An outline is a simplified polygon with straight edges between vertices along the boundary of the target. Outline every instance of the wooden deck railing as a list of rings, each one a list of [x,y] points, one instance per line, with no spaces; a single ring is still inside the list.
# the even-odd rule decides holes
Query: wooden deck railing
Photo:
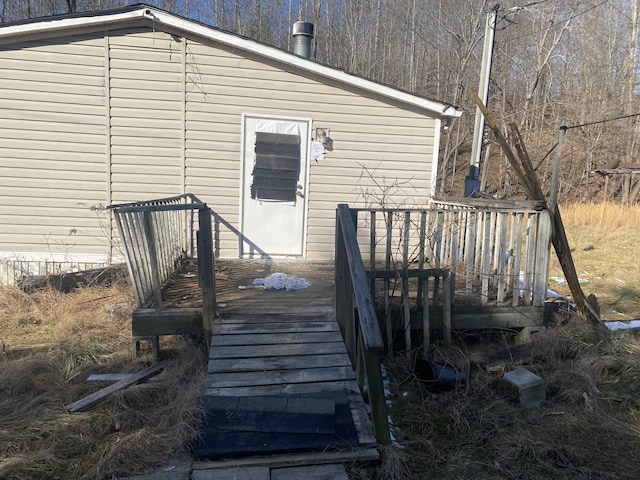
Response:
[[[440,338],[448,342],[451,336],[451,270],[432,261],[429,252],[430,245],[427,236],[429,215],[427,210],[355,208],[349,210],[357,225],[361,251],[365,252],[369,291],[379,310],[383,310],[383,329],[385,333],[387,351],[392,354],[394,347],[394,330],[402,329],[405,349],[410,351],[416,344],[411,331],[422,331],[422,346],[431,345],[432,331],[437,330]],[[418,328],[412,328],[412,311],[420,313]],[[437,326],[433,319],[438,319]],[[392,313],[395,307],[397,314]]]
[[[482,329],[483,316],[470,323],[466,317],[470,309],[477,313],[485,307],[495,312],[513,307],[522,310],[525,316],[534,311],[541,316],[546,295],[551,227],[549,213],[540,202],[508,201],[476,199],[443,200],[435,199],[430,209],[347,208],[356,226],[359,248],[363,256],[369,279],[370,295],[378,309],[384,311],[383,327],[388,352],[394,348],[393,333],[399,329],[404,330],[404,346],[408,351],[421,340],[416,333],[422,331],[422,346],[429,346],[435,334],[447,342],[450,338],[453,319]]]
[[[138,308],[134,315],[134,336],[186,333],[206,333],[212,330],[216,306],[211,211],[207,206],[192,195],[182,195],[175,197],[111,206],[115,217],[133,286],[134,294]],[[175,312],[171,309],[164,309],[162,302],[162,288],[174,271],[185,261],[197,255],[203,302],[201,312]],[[193,322],[202,322],[199,326]]]
[[[427,235],[431,240],[430,257],[437,266],[443,265],[452,269],[452,285],[456,285],[459,299],[466,305],[479,304],[483,306],[491,304],[498,306],[543,306],[547,290],[551,233],[551,221],[549,212],[541,202],[525,201],[505,201],[486,199],[469,199],[449,200],[435,199],[429,214],[429,227]],[[456,274],[463,278],[456,284]]]
[[[451,309],[460,314],[470,308],[487,307],[509,307],[542,309],[546,298],[551,228],[549,213],[539,202],[507,201],[475,199],[443,200],[435,199],[430,209],[399,209],[363,208],[351,209],[352,215],[357,218],[358,241],[368,265],[371,295],[376,299],[376,288],[382,291],[386,321],[387,338],[391,337],[390,298],[396,293],[402,310],[401,315],[405,322],[405,342],[407,348],[411,348],[410,322],[411,312],[421,311],[425,345],[429,343],[430,313],[436,313],[435,318],[442,319],[442,330],[445,341],[449,336]],[[431,309],[424,308],[432,298]]]
[[[366,387],[371,408],[374,431],[377,440],[382,444],[390,444],[390,436],[382,378],[380,357],[384,350],[384,345],[371,294],[368,288],[368,280],[357,241],[354,219],[348,205],[338,205],[336,227],[335,276],[335,295],[336,317],[341,327],[346,346],[352,362],[355,366],[358,384],[362,390]]]

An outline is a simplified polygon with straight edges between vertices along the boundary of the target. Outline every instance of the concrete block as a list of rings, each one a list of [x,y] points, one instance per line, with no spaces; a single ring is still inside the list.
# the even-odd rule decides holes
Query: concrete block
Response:
[[[546,330],[546,327],[542,326],[537,326],[533,327],[524,327],[518,334],[514,339],[514,344],[517,346],[525,344],[530,342],[532,335]]]
[[[504,374],[503,379],[511,390],[516,390],[518,399],[521,405],[526,408],[539,408],[545,397],[544,383],[541,377],[524,368],[519,368]]]

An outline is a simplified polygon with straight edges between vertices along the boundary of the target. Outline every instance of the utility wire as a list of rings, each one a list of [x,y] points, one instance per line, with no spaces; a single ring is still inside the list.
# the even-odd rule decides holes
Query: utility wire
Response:
[[[631,118],[640,116],[640,113],[635,113],[633,114],[625,115],[613,118],[589,122],[577,125],[568,126],[565,128],[570,129],[577,128],[594,125],[598,124],[602,124],[623,119]]]
[[[603,1],[586,9],[575,14],[558,21],[552,23],[551,26],[552,27],[565,23],[581,16],[587,13],[592,10],[597,8],[609,2],[609,0],[603,0]],[[506,20],[510,24],[498,29],[503,30],[514,24],[519,24],[519,22],[512,21],[507,18],[508,14],[513,12],[507,11],[498,21]],[[523,10],[527,7],[535,5],[540,3],[544,3],[549,0],[542,0],[537,2],[532,2],[526,5],[517,8],[517,11]],[[509,41],[517,40],[523,38],[529,37],[530,34],[509,38]]]

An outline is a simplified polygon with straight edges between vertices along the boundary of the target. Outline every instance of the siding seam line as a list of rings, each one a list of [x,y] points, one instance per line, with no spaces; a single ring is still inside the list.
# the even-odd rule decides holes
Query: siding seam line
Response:
[[[106,174],[106,198],[107,206],[111,205],[112,201],[112,174],[111,141],[110,84],[110,51],[109,32],[106,31],[104,37],[104,69],[105,91],[105,152]],[[113,230],[113,214],[109,210],[108,229],[109,227],[107,257],[107,263],[112,263],[114,245]]]
[[[186,84],[187,80],[186,69],[186,63],[187,47],[186,49],[187,38],[183,35],[181,45],[181,56],[182,54],[181,63],[181,194],[186,194],[186,107],[187,109],[186,100]]]

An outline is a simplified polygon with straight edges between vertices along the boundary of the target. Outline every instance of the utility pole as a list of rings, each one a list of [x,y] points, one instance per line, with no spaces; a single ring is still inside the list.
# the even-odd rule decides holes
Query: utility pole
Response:
[[[495,30],[498,16],[499,4],[495,4],[491,11],[487,13],[484,39],[484,43],[478,92],[483,104],[487,106],[490,75],[493,50]],[[476,107],[476,112],[471,154],[469,175],[465,178],[465,187],[464,196],[469,197],[474,192],[480,190],[479,170],[479,166],[482,147],[484,124],[484,116],[481,111],[480,108]]]

